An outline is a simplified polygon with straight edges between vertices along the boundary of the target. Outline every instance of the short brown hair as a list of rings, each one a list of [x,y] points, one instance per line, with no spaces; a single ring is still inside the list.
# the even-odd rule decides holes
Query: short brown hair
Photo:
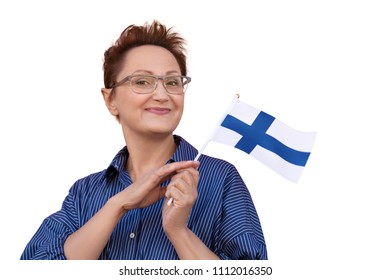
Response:
[[[178,33],[158,22],[155,19],[151,24],[145,23],[143,26],[131,25],[126,28],[112,46],[105,51],[104,56],[103,70],[104,72],[104,84],[106,88],[111,88],[115,81],[116,77],[121,70],[123,65],[124,57],[129,50],[135,47],[146,45],[154,45],[163,47],[172,53],[178,62],[182,75],[187,75],[186,54],[185,44],[186,42]]]

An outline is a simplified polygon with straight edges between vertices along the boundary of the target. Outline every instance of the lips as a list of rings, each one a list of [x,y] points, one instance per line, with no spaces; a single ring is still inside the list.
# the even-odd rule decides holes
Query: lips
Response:
[[[158,107],[149,107],[151,108],[146,108],[146,112],[147,111],[151,113],[159,115],[163,115],[167,114],[172,110],[168,108]]]

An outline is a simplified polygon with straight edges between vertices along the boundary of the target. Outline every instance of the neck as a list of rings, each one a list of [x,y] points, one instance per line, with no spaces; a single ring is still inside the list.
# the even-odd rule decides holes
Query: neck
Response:
[[[162,166],[171,158],[176,149],[176,145],[172,134],[158,137],[143,137],[139,135],[125,135],[125,139],[129,155],[126,167],[132,180],[135,181],[142,176],[150,171]]]

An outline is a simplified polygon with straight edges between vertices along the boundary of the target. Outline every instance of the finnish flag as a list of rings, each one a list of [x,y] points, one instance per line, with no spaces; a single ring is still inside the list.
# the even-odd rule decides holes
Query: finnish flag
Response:
[[[316,135],[316,132],[302,132],[294,129],[285,124],[274,117],[243,102],[237,100],[233,107],[229,111],[211,140],[232,146],[239,149],[252,156],[288,180],[297,183],[307,162],[313,147]]]

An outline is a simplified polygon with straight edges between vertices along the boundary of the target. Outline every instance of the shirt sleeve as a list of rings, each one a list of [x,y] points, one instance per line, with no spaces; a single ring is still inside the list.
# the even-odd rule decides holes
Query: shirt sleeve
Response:
[[[220,232],[218,237],[219,241],[219,251],[217,253],[221,259],[230,260],[264,260],[268,259],[266,245],[259,217],[248,189],[234,166],[233,165],[225,180],[220,225]]]
[[[64,252],[64,244],[67,237],[77,230],[77,217],[74,205],[74,201],[72,193],[69,193],[63,202],[61,210],[51,215],[45,219],[37,231],[27,245],[21,256],[21,260],[66,260]]]

